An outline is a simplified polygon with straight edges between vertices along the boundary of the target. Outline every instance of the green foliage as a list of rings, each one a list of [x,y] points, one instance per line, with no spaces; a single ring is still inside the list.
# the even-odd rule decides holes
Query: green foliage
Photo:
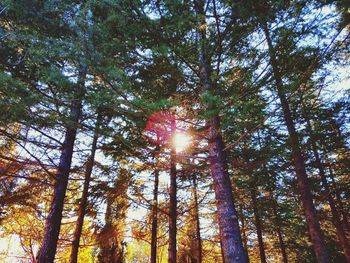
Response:
[[[0,198],[1,236],[7,238],[14,234],[21,239],[26,258],[32,258],[30,248],[40,246],[52,193],[53,177],[58,165],[65,128],[71,124],[70,115],[72,103],[78,99],[82,101],[82,116],[78,124],[78,134],[76,139],[57,258],[63,261],[69,259],[69,247],[80,199],[84,172],[87,163],[96,115],[101,116],[97,156],[93,170],[86,217],[80,245],[79,262],[103,261],[109,252],[115,252],[118,258],[132,262],[149,261],[153,175],[157,168],[160,173],[159,198],[158,261],[166,263],[167,247],[169,145],[162,145],[160,150],[146,138],[144,129],[149,117],[157,111],[170,111],[176,113],[178,130],[189,133],[192,140],[189,151],[177,153],[178,185],[178,244],[180,260],[190,259],[194,244],[195,217],[188,179],[194,173],[199,175],[199,212],[203,249],[203,263],[221,262],[219,235],[207,145],[208,120],[219,116],[221,126],[217,129],[222,136],[241,229],[251,262],[259,261],[255,215],[260,216],[267,256],[276,262],[282,262],[277,231],[282,233],[290,262],[315,262],[309,239],[292,165],[287,133],[282,118],[283,113],[277,95],[265,38],[262,34],[264,25],[270,30],[283,85],[281,89],[287,96],[305,160],[312,190],[332,262],[341,262],[342,255],[324,192],[321,186],[311,144],[315,144],[334,194],[343,221],[347,218],[350,201],[349,158],[349,111],[348,100],[328,91],[338,89],[328,81],[328,73],[337,71],[337,63],[348,65],[348,38],[337,30],[344,27],[348,30],[347,1],[206,1],[205,16],[196,14],[195,1],[126,1],[122,0],[58,1],[42,1],[4,0],[0,5]],[[203,91],[199,69],[199,51],[203,45],[212,86],[214,90]],[[139,208],[145,220],[132,220],[131,208]],[[81,92],[75,92],[79,78],[83,83]],[[87,67],[86,76],[80,76],[82,65]],[[307,128],[307,119],[311,122],[311,133]],[[205,34],[205,40],[201,40],[199,34]],[[252,201],[252,189],[257,199]]]
[[[38,98],[31,92],[23,82],[17,79],[13,78],[7,73],[0,72],[0,110],[3,114],[1,116],[0,121],[1,125],[3,125],[14,122],[17,120],[24,120],[28,117],[29,111],[30,106],[38,102]]]

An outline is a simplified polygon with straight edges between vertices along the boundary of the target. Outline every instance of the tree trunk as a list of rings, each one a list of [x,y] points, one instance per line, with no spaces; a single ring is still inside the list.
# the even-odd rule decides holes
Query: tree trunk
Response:
[[[256,227],[258,240],[260,257],[262,263],[266,263],[267,262],[266,259],[265,249],[263,241],[262,230],[262,225],[257,205],[257,200],[255,188],[257,186],[252,186],[251,189],[251,194],[253,210],[255,221],[255,225]]]
[[[279,242],[279,244],[281,251],[282,255],[283,263],[288,263],[288,258],[286,250],[286,248],[283,238],[281,227],[280,225],[277,225],[277,230]]]
[[[82,231],[83,224],[86,211],[87,203],[89,192],[89,187],[91,179],[91,176],[94,164],[98,138],[98,132],[100,124],[100,120],[101,116],[98,114],[95,126],[94,135],[91,148],[91,153],[88,159],[86,164],[83,191],[79,208],[78,213],[78,217],[76,222],[75,229],[73,236],[70,259],[70,263],[76,263],[78,258],[79,244]]]
[[[290,144],[292,152],[292,159],[297,178],[298,186],[305,215],[310,236],[318,262],[323,263],[330,262],[324,239],[317,216],[306,172],[305,165],[302,155],[299,142],[298,135],[295,128],[289,104],[283,91],[283,85],[282,78],[280,74],[274,49],[268,28],[267,23],[262,25],[266,38],[270,56],[270,60],[273,71],[273,75],[276,83],[277,92],[282,106],[284,118],[289,135]]]
[[[177,188],[176,177],[177,173],[176,168],[176,153],[175,148],[172,144],[171,146],[170,169],[170,188],[169,192],[170,196],[169,211],[169,235],[168,258],[168,263],[176,263],[177,258],[176,241],[177,227],[176,229],[177,205]],[[171,119],[171,125],[172,135],[176,130],[176,124],[175,119]]]
[[[279,215],[277,209],[278,204],[276,199],[274,197],[273,193],[271,193],[272,199],[272,206],[274,215],[276,222],[276,230],[278,235],[279,243],[279,244],[281,251],[283,262],[284,263],[288,263],[288,259],[285,242],[284,241],[281,226],[281,220]]]
[[[55,257],[61,224],[64,202],[68,181],[72,159],[74,145],[77,131],[77,127],[81,113],[82,96],[87,68],[84,65],[83,69],[80,69],[78,82],[76,86],[75,97],[71,105],[69,120],[71,121],[66,128],[65,138],[61,150],[60,162],[59,163],[56,175],[56,179],[54,187],[54,191],[49,213],[46,221],[43,240],[37,258],[38,263],[49,263],[53,262]]]
[[[159,150],[159,146],[156,146],[155,153],[155,159],[154,180],[153,198],[152,209],[152,219],[151,240],[151,258],[150,262],[153,263],[157,263],[157,236],[158,230],[157,232],[158,226],[158,197],[159,177],[158,156]]]
[[[273,189],[270,190],[270,196],[272,205],[274,220],[276,221],[274,222],[278,236],[279,244],[282,256],[283,263],[288,263],[288,259],[286,247],[283,237],[281,223],[282,221],[278,213],[278,205],[277,196],[274,195],[274,191],[277,189],[276,178],[273,178],[274,184]],[[270,173],[267,167],[266,163],[263,163],[263,171],[267,174],[265,175],[270,175]],[[263,148],[261,141],[260,133],[258,133],[258,137],[259,147]]]
[[[218,219],[221,243],[223,254],[223,260],[225,263],[242,262],[248,262],[242,243],[239,227],[236,209],[235,209],[231,183],[227,169],[227,162],[224,150],[224,144],[221,136],[219,115],[215,115],[207,120],[207,132],[209,156],[210,163],[217,208]],[[215,92],[215,87],[211,80],[211,72],[212,70],[210,60],[207,56],[206,33],[205,18],[204,5],[203,1],[197,0],[195,4],[197,15],[201,18],[198,27],[198,32],[200,36],[199,61],[199,71],[200,81],[203,91],[208,92]],[[216,106],[207,104],[207,108],[210,110]]]
[[[330,206],[332,216],[332,220],[335,227],[338,238],[340,244],[343,249],[346,260],[350,263],[350,246],[345,232],[334,200],[328,183],[322,162],[318,152],[317,148],[312,131],[312,128],[310,120],[306,114],[304,114],[305,116],[307,130],[309,134],[310,138],[312,151],[315,159],[315,163],[319,172],[323,188],[325,189],[325,195],[327,196],[327,200]]]
[[[246,171],[250,178],[249,186],[250,190],[250,195],[252,202],[253,211],[258,240],[260,259],[262,263],[266,263],[266,257],[264,244],[263,240],[262,229],[262,224],[259,213],[257,195],[257,187],[254,175],[252,170],[250,168],[249,170],[250,162],[248,146],[244,142],[244,147],[242,151],[242,155],[246,165],[247,169],[247,171]]]
[[[117,197],[112,194],[108,194],[107,199],[105,219],[105,225],[102,230],[99,234],[100,251],[98,257],[98,263],[111,263],[109,262],[117,263],[123,263],[123,251],[120,245],[121,243],[119,239],[118,230],[115,226],[113,221],[116,219],[116,215],[114,211],[114,205],[113,203]]]
[[[328,168],[329,172],[329,176],[332,182],[332,191],[334,191],[336,198],[336,203],[340,212],[342,216],[342,221],[343,227],[346,232],[348,237],[350,237],[350,224],[348,219],[349,217],[347,212],[343,204],[343,199],[340,192],[334,177],[332,166],[332,165],[329,161]],[[339,126],[334,119],[331,119],[333,129],[335,130],[338,137],[342,141],[342,145],[344,148],[344,141],[341,139],[345,136],[343,136]],[[321,140],[320,142],[321,146],[326,154],[327,151],[325,146]]]
[[[193,187],[194,207],[194,216],[196,228],[196,237],[195,241],[196,241],[195,259],[194,263],[202,263],[202,243],[200,231],[199,209],[198,198],[197,189],[197,185],[196,174],[193,174]]]

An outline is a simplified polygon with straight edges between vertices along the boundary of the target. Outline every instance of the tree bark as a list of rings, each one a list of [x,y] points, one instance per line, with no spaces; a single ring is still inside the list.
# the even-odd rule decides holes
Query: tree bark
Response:
[[[56,175],[56,179],[54,187],[54,191],[49,213],[46,221],[43,240],[37,258],[38,263],[49,263],[53,262],[55,257],[61,224],[64,202],[68,181],[72,159],[74,145],[76,137],[78,123],[81,115],[82,99],[86,73],[87,69],[85,65],[79,71],[78,83],[76,84],[75,97],[73,100],[69,117],[70,123],[66,126],[65,138],[61,150],[60,162],[59,163]]]
[[[310,138],[312,151],[315,159],[315,163],[319,171],[319,175],[321,179],[322,185],[325,191],[325,195],[327,196],[327,200],[330,206],[332,216],[332,220],[335,227],[338,238],[340,244],[343,249],[345,258],[348,263],[350,263],[350,245],[345,232],[334,200],[332,194],[332,192],[329,186],[324,169],[320,156],[317,149],[313,134],[310,120],[306,114],[303,115],[306,121],[306,125]]]
[[[220,120],[218,114],[207,120],[208,134],[207,132],[208,142],[209,157],[211,168],[211,174],[213,179],[213,183],[216,201],[220,236],[223,254],[223,262],[228,263],[239,262],[243,263],[248,262],[242,243],[236,210],[234,204],[234,199],[232,191],[232,187],[227,168],[227,162],[224,150],[224,145],[220,130]],[[203,91],[208,92],[215,92],[215,86],[211,80],[211,73],[212,69],[210,60],[207,56],[206,31],[204,5],[204,1],[196,0],[195,6],[198,17],[200,17],[200,23],[198,26],[198,31],[200,39],[199,58],[199,71],[200,81]],[[213,109],[214,105],[206,105],[209,110]]]
[[[219,133],[218,126],[219,121],[217,116],[211,123],[209,130],[209,156],[211,168],[211,172],[213,179],[214,189],[216,201],[219,225],[220,237],[222,246],[224,262],[226,263],[241,262],[248,262],[242,243],[241,237],[240,235],[237,214],[235,209],[231,183],[227,170],[226,163],[226,159],[223,152],[224,147],[221,136]]]
[[[267,24],[266,22],[262,27],[266,37],[270,56],[270,60],[276,85],[277,91],[281,104],[285,122],[289,135],[290,144],[292,152],[292,159],[297,178],[297,181],[304,212],[306,219],[309,232],[313,246],[318,262],[323,263],[330,262],[325,243],[323,234],[320,227],[312,197],[311,191],[306,172],[305,165],[301,151],[298,135],[296,131],[289,104],[286,98],[286,96],[283,90],[283,84],[278,65],[277,60]]]
[[[89,187],[91,179],[92,172],[94,164],[98,138],[99,135],[98,132],[100,124],[100,120],[101,116],[98,114],[95,126],[94,135],[91,148],[91,152],[86,164],[83,191],[80,204],[79,206],[78,215],[73,236],[73,239],[71,248],[70,263],[76,263],[78,258],[79,246],[80,239],[86,211],[87,203],[89,192]]]
[[[175,147],[171,144],[170,169],[170,186],[169,193],[170,197],[169,208],[169,235],[168,258],[168,263],[176,263],[177,258],[176,239],[177,229],[176,225],[177,211],[177,187],[176,178],[177,174],[176,167],[176,154]],[[176,125],[175,118],[171,120],[171,125],[172,135],[176,130]]]
[[[157,248],[158,218],[158,197],[159,177],[158,156],[159,150],[159,146],[156,146],[155,153],[155,159],[154,180],[153,198],[152,209],[152,219],[151,240],[151,258],[150,262],[153,263],[157,263]]]

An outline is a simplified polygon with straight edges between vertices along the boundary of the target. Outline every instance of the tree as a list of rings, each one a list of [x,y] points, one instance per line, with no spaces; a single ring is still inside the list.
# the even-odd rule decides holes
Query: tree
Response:
[[[128,206],[128,201],[126,198],[127,191],[129,186],[130,176],[126,170],[120,168],[119,174],[114,183],[112,187],[107,187],[108,191],[107,192],[106,200],[107,204],[105,215],[105,224],[99,234],[98,238],[100,246],[100,251],[98,257],[100,262],[115,262],[120,263],[124,262],[125,250],[124,246],[125,224],[126,210]]]
[[[220,232],[221,243],[223,251],[223,258],[225,263],[234,262],[248,262],[244,251],[239,230],[237,214],[233,201],[234,200],[232,192],[231,184],[227,170],[227,165],[224,150],[224,146],[220,132],[220,121],[218,115],[213,115],[208,121],[208,140],[209,158],[211,165],[211,171],[213,179],[218,211],[218,216]],[[208,57],[206,42],[206,32],[204,6],[203,2],[197,1],[195,4],[196,13],[199,18],[198,24],[200,40],[199,53],[199,63],[200,81],[204,92],[215,92],[215,83],[212,83],[211,78],[211,73],[212,69],[210,63],[210,57]],[[213,105],[207,105],[208,110],[213,110]]]
[[[220,0],[166,1],[20,1],[6,0],[0,3],[0,172],[0,241],[12,245],[0,249],[1,259],[47,262],[59,261],[84,262],[226,262],[340,262],[349,260],[349,206],[350,202],[349,157],[349,110],[346,86],[338,77],[345,74],[349,62],[347,4],[343,1],[224,1]]]
[[[86,211],[87,204],[89,192],[89,187],[92,173],[95,160],[95,156],[97,147],[97,143],[99,135],[101,116],[99,112],[96,121],[93,139],[91,147],[91,152],[86,164],[83,190],[79,207],[78,212],[78,217],[77,219],[73,237],[71,253],[70,258],[70,263],[76,263],[78,258],[79,243]]]

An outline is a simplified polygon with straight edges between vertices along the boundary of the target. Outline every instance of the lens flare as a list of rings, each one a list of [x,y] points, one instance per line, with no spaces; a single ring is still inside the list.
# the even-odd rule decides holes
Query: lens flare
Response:
[[[175,148],[176,152],[180,152],[185,150],[189,145],[191,141],[191,137],[184,133],[175,133],[174,137],[173,138],[173,144]]]

